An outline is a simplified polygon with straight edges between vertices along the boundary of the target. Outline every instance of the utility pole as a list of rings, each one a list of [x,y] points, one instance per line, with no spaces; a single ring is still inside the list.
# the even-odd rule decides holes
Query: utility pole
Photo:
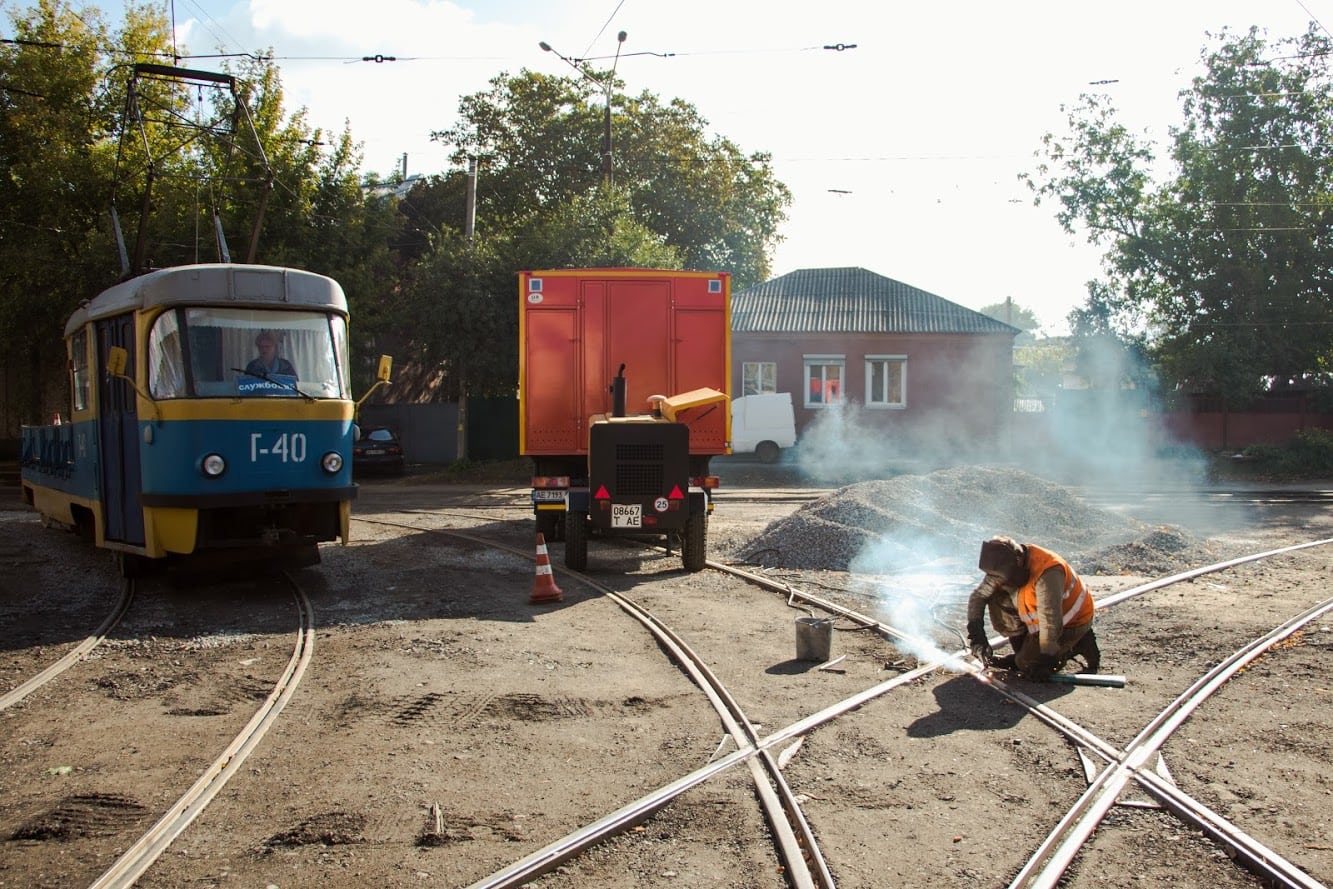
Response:
[[[466,239],[470,242],[474,236],[475,226],[476,198],[478,171],[477,159],[473,156],[469,161],[469,169],[467,181],[466,203],[464,232]]]
[[[611,101],[615,75],[621,48],[627,37],[627,32],[621,30],[616,37],[618,41],[611,71],[606,80],[595,77],[584,68],[582,59],[572,59],[558,52],[548,42],[542,41],[538,44],[543,51],[552,52],[580,73],[584,77],[603,88],[605,99],[602,168],[604,182],[610,186],[614,182],[614,163]]]

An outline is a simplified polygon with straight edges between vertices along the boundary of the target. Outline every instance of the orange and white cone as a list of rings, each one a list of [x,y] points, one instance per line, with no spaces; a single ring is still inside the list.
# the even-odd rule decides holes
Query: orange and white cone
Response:
[[[530,604],[545,604],[563,601],[562,592],[555,583],[544,537],[542,533],[538,533],[536,537],[536,573],[533,588],[530,597]]]

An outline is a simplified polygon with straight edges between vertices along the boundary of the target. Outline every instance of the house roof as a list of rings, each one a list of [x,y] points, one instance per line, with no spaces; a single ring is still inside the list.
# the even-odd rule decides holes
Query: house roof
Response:
[[[1019,334],[1019,329],[925,291],[858,267],[799,269],[732,295],[732,328],[735,333],[846,333]]]

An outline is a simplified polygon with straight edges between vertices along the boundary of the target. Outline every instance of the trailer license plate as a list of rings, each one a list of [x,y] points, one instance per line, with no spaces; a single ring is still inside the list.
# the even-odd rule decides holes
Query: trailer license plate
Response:
[[[563,502],[565,498],[565,491],[561,490],[532,490],[532,502]]]
[[[612,504],[612,528],[637,528],[642,527],[641,514],[641,504]]]

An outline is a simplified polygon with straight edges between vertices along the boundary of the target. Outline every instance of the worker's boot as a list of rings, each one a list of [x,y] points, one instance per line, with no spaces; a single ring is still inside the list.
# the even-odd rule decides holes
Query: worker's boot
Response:
[[[1079,640],[1071,651],[1071,655],[1081,656],[1087,665],[1087,672],[1094,673],[1099,672],[1101,654],[1096,639],[1094,630],[1090,628]]]

